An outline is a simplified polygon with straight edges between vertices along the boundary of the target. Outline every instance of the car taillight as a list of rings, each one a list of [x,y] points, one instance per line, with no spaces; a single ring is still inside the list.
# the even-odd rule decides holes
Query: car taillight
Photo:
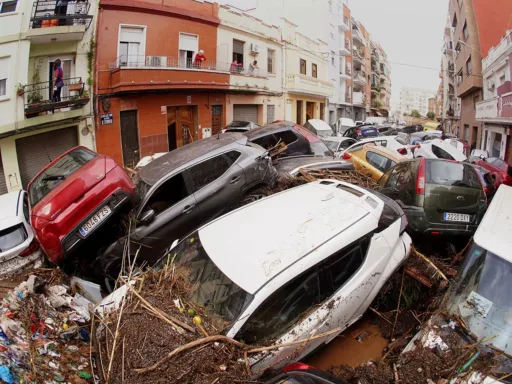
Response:
[[[403,155],[406,155],[407,154],[407,150],[404,148],[400,148],[396,150],[399,151],[397,152]]]
[[[40,246],[38,242],[35,237],[34,237],[28,248],[23,251],[19,253],[19,256],[24,257],[30,256],[33,253],[38,250]]]
[[[426,173],[426,167],[425,160],[426,159],[422,158],[419,165],[418,170],[416,184],[416,193],[422,195],[425,193],[425,185],[426,179],[425,181]]]
[[[347,160],[351,159],[352,155],[348,153],[344,153],[343,155],[343,159],[346,160]]]
[[[314,367],[308,365],[303,363],[298,362],[287,365],[283,369],[284,373],[285,372],[303,370],[307,370],[314,369]]]
[[[408,225],[408,220],[406,215],[402,215],[404,216],[401,216],[400,231],[400,235],[402,235],[407,227]]]
[[[356,132],[357,134],[361,134],[362,131],[359,129],[357,129]]]

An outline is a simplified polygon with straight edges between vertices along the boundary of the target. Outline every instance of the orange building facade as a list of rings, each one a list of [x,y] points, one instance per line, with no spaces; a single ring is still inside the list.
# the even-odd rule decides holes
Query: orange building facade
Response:
[[[229,88],[229,63],[217,63],[217,28],[220,23],[217,4],[187,0],[101,0],[99,5],[95,62],[96,78],[95,86],[96,130],[97,151],[111,156],[119,163],[132,168],[142,157],[160,152],[166,152],[196,140],[218,133],[226,125],[225,112],[226,92]],[[201,50],[205,53],[198,57]]]

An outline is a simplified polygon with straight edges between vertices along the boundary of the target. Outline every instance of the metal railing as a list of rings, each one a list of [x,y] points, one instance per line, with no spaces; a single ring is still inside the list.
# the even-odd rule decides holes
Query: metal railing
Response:
[[[364,72],[360,71],[355,71],[354,74],[354,81],[355,81],[366,84],[366,75]]]
[[[28,115],[38,115],[40,112],[76,106],[81,106],[85,104],[89,101],[89,96],[85,91],[85,85],[80,77],[63,79],[64,86],[61,88],[60,97],[55,96],[53,82],[48,81],[25,85],[22,89],[23,91],[25,113]]]
[[[92,23],[93,16],[88,14],[90,7],[89,0],[56,0],[42,1],[38,0],[33,3],[33,8],[30,23],[30,28],[42,28],[62,26],[84,26],[87,30]]]
[[[267,77],[268,73],[266,69],[258,66],[245,65],[241,64],[217,62],[212,60],[198,61],[191,59],[185,59],[168,56],[155,56],[133,55],[122,55],[109,65],[111,71],[127,68],[168,69],[184,69],[204,71],[217,71],[229,73],[237,75],[260,77]]]

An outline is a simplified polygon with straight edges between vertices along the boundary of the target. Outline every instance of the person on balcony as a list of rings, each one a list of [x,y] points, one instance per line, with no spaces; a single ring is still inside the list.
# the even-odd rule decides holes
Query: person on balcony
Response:
[[[259,68],[255,59],[249,66],[249,71],[248,69],[249,75],[253,76],[258,73],[257,72],[257,71]]]
[[[194,62],[194,64],[193,62],[195,68],[201,68],[202,64],[206,61],[206,57],[204,56],[204,52],[205,51],[201,50],[195,55]]]
[[[236,57],[232,63],[231,62],[230,68],[230,72],[233,73],[240,73],[242,69],[243,65],[244,64],[238,63]]]
[[[63,85],[64,87],[63,76],[63,70],[61,66],[61,61],[62,60],[58,59],[55,62],[55,68],[54,79],[55,77],[54,86],[54,90],[52,98],[53,103],[54,102],[60,102],[61,100],[61,92]]]

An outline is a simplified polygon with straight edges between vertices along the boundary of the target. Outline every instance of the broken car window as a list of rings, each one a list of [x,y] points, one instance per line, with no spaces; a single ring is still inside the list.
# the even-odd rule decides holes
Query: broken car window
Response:
[[[232,163],[228,157],[222,154],[206,160],[200,163],[193,166],[189,169],[193,184],[194,184],[193,192],[196,192],[217,179],[221,176],[228,170]]]
[[[183,175],[181,173],[174,176],[162,184],[152,195],[146,204],[146,207],[143,212],[148,209],[153,209],[157,215],[171,207],[188,196],[188,194]]]
[[[394,161],[374,152],[369,151],[366,155],[366,159],[368,163],[382,172],[384,172],[388,169],[396,164]]]

